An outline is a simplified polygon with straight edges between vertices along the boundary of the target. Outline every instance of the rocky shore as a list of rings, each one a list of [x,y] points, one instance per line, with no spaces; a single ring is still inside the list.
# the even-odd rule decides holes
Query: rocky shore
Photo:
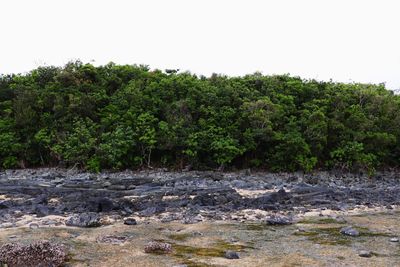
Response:
[[[378,173],[373,177],[342,173],[317,172],[312,174],[292,173],[259,173],[247,171],[227,173],[211,172],[168,172],[160,170],[137,172],[106,172],[95,174],[71,170],[51,168],[47,169],[8,170],[0,172],[0,266],[38,266],[38,263],[53,266],[161,266],[199,267],[220,266],[393,266],[400,262],[399,245],[400,175],[395,172]]]
[[[248,171],[230,173],[208,172],[165,172],[161,170],[137,172],[128,171],[122,172],[107,172],[96,174],[54,168],[42,169],[8,170],[0,172],[0,229],[21,226],[39,227],[46,226],[62,226],[95,227],[125,220],[127,224],[176,221],[188,224],[204,221],[245,221],[283,223],[309,215],[337,217],[343,214],[372,210],[395,209],[400,205],[400,174],[393,172],[378,173],[372,178],[361,175],[339,173],[319,172],[312,174],[290,173],[252,173]]]

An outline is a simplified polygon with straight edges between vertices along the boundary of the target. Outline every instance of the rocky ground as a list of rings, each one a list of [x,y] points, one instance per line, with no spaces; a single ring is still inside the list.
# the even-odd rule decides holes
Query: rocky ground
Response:
[[[185,231],[192,225],[204,225],[213,229],[219,225],[237,225],[228,231],[239,231],[241,226],[252,224],[255,228],[267,225],[271,227],[285,227],[294,231],[290,228],[312,218],[335,224],[346,224],[350,215],[383,214],[397,218],[397,211],[400,204],[400,174],[393,172],[379,173],[371,178],[360,175],[322,172],[311,174],[282,173],[278,174],[242,172],[229,173],[207,172],[166,172],[159,170],[143,172],[134,172],[128,171],[116,173],[108,172],[94,174],[62,169],[29,169],[0,171],[0,232],[9,234],[13,231],[19,235],[20,231],[40,231],[45,234],[50,229],[72,229],[63,231],[69,235],[77,229],[84,229],[86,235],[95,229],[112,229],[116,231],[122,227],[139,227],[156,230],[164,225],[181,225]],[[128,235],[116,236],[110,235],[97,238],[104,238],[103,243],[124,244],[132,238]],[[319,236],[322,232],[315,230],[310,232],[305,231],[304,237]],[[236,256],[229,252],[218,250],[223,258]],[[9,242],[8,237],[3,237],[0,245]],[[164,236],[159,238],[148,238],[148,242],[154,239],[169,239]],[[173,259],[164,266],[173,266]],[[367,257],[375,254],[367,250]],[[253,263],[247,266],[264,266]],[[396,237],[398,233],[386,233]],[[338,235],[343,235],[337,228]],[[214,264],[223,266],[218,261]],[[303,236],[301,230],[298,236]]]
[[[46,217],[45,221],[37,220],[44,224],[76,224],[83,223],[103,224],[115,220],[121,220],[125,217],[133,217],[137,220],[145,220],[166,222],[177,221],[188,223],[213,220],[264,221],[269,215],[280,214],[297,217],[310,212],[327,213],[337,213],[349,211],[368,209],[396,208],[400,203],[400,174],[390,172],[378,174],[372,178],[348,174],[319,173],[307,175],[297,174],[287,174],[249,173],[185,172],[175,173],[158,171],[150,172],[127,172],[93,174],[61,169],[34,169],[30,170],[11,170],[0,172],[0,228],[4,228],[24,224],[29,220]],[[70,218],[66,222],[63,218]]]

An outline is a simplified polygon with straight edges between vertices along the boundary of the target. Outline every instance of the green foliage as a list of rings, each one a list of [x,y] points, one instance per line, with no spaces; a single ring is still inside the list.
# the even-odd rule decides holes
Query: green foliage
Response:
[[[101,171],[101,167],[99,158],[95,157],[91,157],[86,164],[86,166],[87,170],[91,172],[98,173]]]
[[[238,142],[235,140],[229,137],[222,137],[212,142],[210,147],[212,152],[213,152],[215,161],[220,165],[224,165],[231,162],[232,160],[238,156],[243,153],[243,150],[238,147]]]
[[[98,151],[97,153],[99,157],[98,160],[102,162],[102,166],[109,168],[121,168],[128,167],[133,164],[133,160],[132,155],[134,154],[135,142],[135,136],[132,129],[129,126],[125,127],[121,126],[117,126],[112,132],[106,132],[101,135],[101,142],[98,147]]]
[[[68,132],[63,140],[58,144],[54,148],[55,151],[60,154],[62,159],[64,159],[67,163],[72,164],[76,163],[80,164],[84,166],[94,154],[96,146],[97,141],[96,132],[96,125],[89,119],[82,119],[75,121],[72,125],[72,129]]]
[[[357,169],[362,168],[372,172],[377,164],[377,156],[371,153],[366,153],[364,149],[364,145],[361,143],[352,141],[354,142],[348,142],[339,147],[331,152],[331,156],[335,164],[345,169],[350,170],[355,168]]]
[[[158,166],[180,168],[190,165],[196,168],[209,168],[230,167],[243,168],[254,167],[277,171],[292,171],[301,170],[309,172],[317,168],[341,168],[353,171],[365,170],[371,173],[378,168],[400,166],[400,97],[385,89],[384,85],[360,84],[348,84],[307,80],[287,75],[264,76],[258,73],[241,77],[230,77],[214,74],[210,77],[198,77],[190,73],[152,71],[146,66],[108,64],[97,67],[77,61],[62,67],[40,67],[27,74],[0,76],[0,167],[5,168],[58,165],[79,166],[95,172],[105,169],[119,169]]]

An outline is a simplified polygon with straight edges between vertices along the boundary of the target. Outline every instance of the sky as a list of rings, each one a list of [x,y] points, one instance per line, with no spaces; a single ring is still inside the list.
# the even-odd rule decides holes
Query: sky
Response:
[[[43,65],[63,65],[69,61],[78,59],[98,66],[113,61],[118,64],[144,64],[156,69],[176,68],[198,74],[208,75],[215,73],[238,76],[258,72],[265,74],[289,74],[307,79],[328,80],[343,82],[385,83],[388,89],[400,89],[400,1],[396,0],[188,0],[109,0],[0,0],[0,73],[23,73]]]

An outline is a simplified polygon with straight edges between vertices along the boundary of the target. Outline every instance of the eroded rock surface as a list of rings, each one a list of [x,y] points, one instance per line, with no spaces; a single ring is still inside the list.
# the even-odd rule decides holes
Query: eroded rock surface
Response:
[[[307,175],[292,173],[282,173],[278,174],[242,172],[232,173],[206,172],[166,172],[159,170],[148,172],[136,172],[128,171],[116,173],[107,172],[96,174],[60,169],[28,169],[24,170],[9,170],[0,172],[0,228],[13,227],[24,220],[24,215],[31,215],[37,218],[53,216],[60,216],[68,218],[67,225],[84,227],[99,226],[104,216],[113,216],[117,219],[132,216],[139,218],[158,218],[161,222],[180,221],[189,224],[207,220],[242,220],[265,221],[271,213],[283,213],[287,215],[303,214],[314,209],[345,211],[360,207],[385,207],[390,210],[400,204],[400,191],[399,174],[391,172],[380,173],[371,178],[361,175],[319,172]],[[65,223],[61,220],[53,221],[57,224]]]

